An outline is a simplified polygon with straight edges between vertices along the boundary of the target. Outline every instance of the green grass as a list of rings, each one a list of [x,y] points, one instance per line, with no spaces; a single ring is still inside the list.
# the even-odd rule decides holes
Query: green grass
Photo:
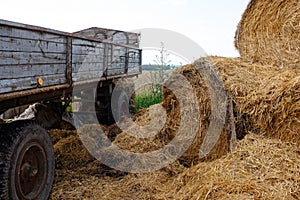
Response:
[[[162,95],[161,91],[157,91],[159,92],[149,92],[137,94],[135,100],[135,112],[136,112],[143,108],[147,108],[151,106],[152,105],[157,104],[162,102]]]

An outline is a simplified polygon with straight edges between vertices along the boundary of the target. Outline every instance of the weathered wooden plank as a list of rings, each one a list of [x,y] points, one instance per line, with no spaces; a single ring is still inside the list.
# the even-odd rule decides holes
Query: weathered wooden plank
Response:
[[[65,44],[66,42],[66,36],[57,35],[39,31],[35,31],[18,28],[5,26],[0,26],[0,38],[1,36],[4,37],[15,38],[28,39],[39,40],[51,42],[61,43]]]
[[[87,72],[96,71],[103,71],[104,69],[103,63],[86,63],[82,64],[73,64],[72,67],[72,72],[75,73]]]
[[[62,53],[66,52],[66,44],[62,43],[50,42],[52,41],[33,40],[5,37],[0,37],[0,51],[4,51],[17,52],[15,51],[24,52],[34,52],[55,53]]]
[[[97,53],[101,55],[104,55],[104,48],[103,46],[99,46],[95,47],[87,46],[73,45],[72,48],[72,54],[79,55],[85,55],[89,53]]]
[[[127,74],[131,75],[134,74],[139,74],[140,71],[139,68],[129,68]]]
[[[52,64],[57,63],[57,64],[66,62],[66,54],[55,53],[51,53],[27,52],[1,52],[0,55],[0,66],[7,65],[27,64],[33,64],[50,63]]]
[[[0,79],[16,78],[27,77],[31,77],[45,75],[49,75],[62,74],[66,72],[66,64],[46,64],[42,65],[19,65],[5,66],[1,66],[0,69]]]
[[[72,63],[81,63],[85,62],[90,63],[103,63],[103,59],[104,59],[103,55],[95,54],[91,54],[93,53],[86,55],[73,55],[72,58]]]
[[[82,81],[100,78],[103,77],[103,73],[99,71],[95,71],[91,72],[84,72],[76,73],[72,73],[72,79],[74,82],[81,81]]]
[[[126,73],[124,71],[124,69],[117,68],[115,69],[108,69],[107,71],[107,75],[110,76],[122,74]]]
[[[0,93],[12,92],[17,91],[28,89],[32,89],[37,87],[37,78],[42,78],[43,80],[43,86],[51,86],[55,85],[62,84],[66,83],[66,78],[65,74],[55,74],[57,75],[41,76],[35,77],[31,77],[15,79],[6,79],[0,80]]]
[[[72,45],[84,46],[95,47],[100,46],[98,47],[102,46],[103,48],[103,44],[102,42],[98,42],[86,40],[80,39],[73,39],[72,41]]]

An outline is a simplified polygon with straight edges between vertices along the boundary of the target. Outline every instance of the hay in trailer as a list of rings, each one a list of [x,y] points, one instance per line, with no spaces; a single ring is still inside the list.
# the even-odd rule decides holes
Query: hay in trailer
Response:
[[[299,0],[251,0],[241,19],[236,32],[235,41],[235,46],[239,51],[242,58],[250,62],[256,62],[265,65],[272,65],[282,67],[292,66],[300,68],[300,4]]]
[[[285,143],[277,139],[268,139],[258,135],[253,134],[249,134],[243,140],[239,142],[237,147],[226,156],[214,161],[210,162],[201,163],[186,170],[176,178],[168,182],[163,189],[166,192],[158,195],[156,199],[160,199],[161,196],[167,199],[271,199],[298,199],[300,195],[300,152],[297,146],[292,143]]]

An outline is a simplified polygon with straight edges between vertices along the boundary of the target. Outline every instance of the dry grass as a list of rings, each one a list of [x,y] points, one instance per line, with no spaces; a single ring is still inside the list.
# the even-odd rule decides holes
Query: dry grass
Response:
[[[298,199],[300,192],[300,152],[296,145],[292,143],[285,143],[277,139],[268,139],[258,135],[250,134],[238,143],[237,147],[226,156],[214,161],[200,163],[190,168],[186,168],[176,162],[165,168],[155,172],[143,174],[125,174],[108,168],[95,161],[83,166],[71,169],[60,169],[56,170],[56,178],[51,199],[142,199]]]
[[[242,58],[249,62],[258,63],[265,65],[272,65],[282,67],[287,67],[287,66],[299,68],[300,64],[300,4],[299,0],[251,0],[246,10],[243,15],[236,32],[235,45],[239,51]]]
[[[300,143],[300,85],[300,69],[290,68],[291,67],[281,68],[268,65],[261,65],[244,62],[239,59],[212,57],[207,61],[213,63],[223,80],[226,89],[232,96],[235,102],[236,122],[238,127],[241,123],[242,124],[244,131],[258,133],[288,141],[295,142],[299,145]],[[241,132],[242,130],[237,130]]]
[[[296,145],[292,143],[284,143],[277,139],[267,139],[257,135],[251,134],[239,142],[237,147],[226,156],[218,160],[206,163],[201,163],[185,171],[169,183],[170,192],[166,192],[170,198],[179,199],[298,199],[300,195],[300,152]]]

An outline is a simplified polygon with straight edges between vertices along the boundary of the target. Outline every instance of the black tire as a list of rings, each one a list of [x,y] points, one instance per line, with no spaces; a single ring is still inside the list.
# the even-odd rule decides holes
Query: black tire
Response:
[[[97,113],[97,117],[100,124],[110,125],[114,123],[115,123],[112,113],[111,108],[111,95],[109,85],[107,85],[100,87],[100,85],[97,89],[97,92],[96,97],[97,95],[95,107]]]
[[[31,121],[17,121],[9,124],[0,125],[0,199],[16,199],[25,200],[29,199],[42,200],[48,199],[50,194],[54,177],[54,169],[55,165],[54,160],[54,152],[52,143],[49,135],[46,130],[36,123]]]
[[[120,122],[121,121],[123,116],[130,117],[130,112],[129,110],[130,106],[130,102],[129,98],[127,94],[124,90],[118,90],[120,91],[115,91],[112,96],[112,105],[111,105],[113,113],[114,118],[116,122]]]

